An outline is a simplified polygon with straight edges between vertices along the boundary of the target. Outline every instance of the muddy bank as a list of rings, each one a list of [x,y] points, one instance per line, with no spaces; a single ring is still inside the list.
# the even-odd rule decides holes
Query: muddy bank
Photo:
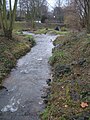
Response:
[[[50,59],[50,64],[52,65],[53,71],[53,81],[51,85],[51,93],[47,108],[46,108],[44,113],[42,117],[43,120],[89,120],[90,118],[90,37],[81,33],[80,34],[67,36],[61,36],[57,38],[54,42],[55,47],[53,50],[53,54],[51,58]]]
[[[30,51],[33,44],[31,40],[25,38],[25,36],[21,36],[17,35],[19,36],[14,35],[14,36],[11,40],[4,37],[0,37],[0,84],[4,78],[8,75],[13,67],[15,67],[17,60],[18,59],[22,56],[24,55],[29,51]]]
[[[43,35],[34,35],[34,37],[36,41],[36,46],[33,47],[29,53],[27,53],[27,55],[18,60],[15,70],[14,68],[11,73],[7,79],[6,78],[2,85],[6,87],[8,91],[5,90],[5,89],[1,92],[0,93],[0,120],[13,120],[11,119],[18,120],[37,120],[41,119],[39,117],[40,112],[43,111],[43,110],[45,106],[42,98],[41,97],[45,88],[47,87],[46,80],[51,77],[50,76],[51,70],[50,72],[50,67],[48,63],[49,58],[52,54],[52,51],[53,45],[51,41],[52,41],[57,37],[53,35],[45,35],[41,34]],[[27,34],[29,34],[28,32]]]

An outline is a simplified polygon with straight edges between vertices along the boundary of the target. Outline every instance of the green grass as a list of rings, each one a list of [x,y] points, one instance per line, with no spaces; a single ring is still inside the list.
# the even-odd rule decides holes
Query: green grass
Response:
[[[33,33],[37,34],[45,34],[49,31],[44,28],[43,29],[39,29]]]
[[[49,110],[48,106],[44,111],[45,112],[41,113],[41,118],[44,120],[48,120]]]
[[[70,33],[67,31],[60,31],[52,30],[48,33],[52,34],[61,35],[68,35]]]
[[[33,33],[38,34],[46,34],[46,33],[59,35],[66,35],[70,33],[67,31],[57,31],[53,29],[49,29],[43,28],[44,29],[39,29]]]
[[[65,56],[65,55],[64,51],[58,51],[54,52],[54,54],[49,58],[49,62],[51,65],[55,65],[53,64],[56,63],[59,59],[60,58],[64,58]]]

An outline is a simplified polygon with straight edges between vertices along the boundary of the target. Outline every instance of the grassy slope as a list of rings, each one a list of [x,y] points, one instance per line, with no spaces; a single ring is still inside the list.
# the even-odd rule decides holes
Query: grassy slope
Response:
[[[19,58],[31,49],[32,45],[34,45],[34,43],[32,39],[34,39],[30,36],[26,37],[27,36],[23,36],[19,35],[21,36],[17,35],[19,36],[14,35],[12,40],[9,40],[3,37],[0,37],[0,84],[5,76],[6,77],[9,72],[10,72],[11,68],[13,68],[16,64],[16,60]],[[29,42],[28,40],[29,38]]]
[[[45,111],[44,112],[43,117],[42,115],[43,120],[90,120],[90,78],[90,36],[84,36],[81,34],[82,35],[63,36],[58,37],[54,42],[54,44],[56,47],[54,48],[52,57],[50,59],[50,63],[53,67],[53,81],[51,87],[51,94],[48,105]],[[87,105],[83,107],[82,102],[83,102]],[[69,66],[68,67],[68,68],[65,67]]]

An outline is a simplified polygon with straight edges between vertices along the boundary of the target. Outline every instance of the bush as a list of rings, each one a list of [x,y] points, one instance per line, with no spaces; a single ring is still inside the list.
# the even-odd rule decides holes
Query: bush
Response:
[[[67,28],[65,27],[61,27],[61,31],[67,31]]]

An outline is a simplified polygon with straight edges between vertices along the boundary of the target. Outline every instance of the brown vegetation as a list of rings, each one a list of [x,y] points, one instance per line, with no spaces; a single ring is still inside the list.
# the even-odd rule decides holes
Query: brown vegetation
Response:
[[[51,93],[47,108],[46,109],[43,115],[43,120],[82,120],[89,120],[90,118],[90,76],[90,37],[86,35],[83,35],[83,33],[81,33],[77,35],[71,35],[67,37],[63,36],[58,37],[54,42],[55,48],[54,48],[52,57],[50,59],[50,63],[53,67],[53,81],[51,85]]]
[[[15,67],[16,63],[16,60],[19,58],[31,49],[33,43],[31,42],[33,41],[28,41],[28,39],[26,39],[26,38],[22,36],[18,36],[14,35],[12,39],[8,39],[4,37],[1,37],[0,35],[0,83],[2,82],[3,78],[5,78],[9,72],[10,72],[13,67]]]

